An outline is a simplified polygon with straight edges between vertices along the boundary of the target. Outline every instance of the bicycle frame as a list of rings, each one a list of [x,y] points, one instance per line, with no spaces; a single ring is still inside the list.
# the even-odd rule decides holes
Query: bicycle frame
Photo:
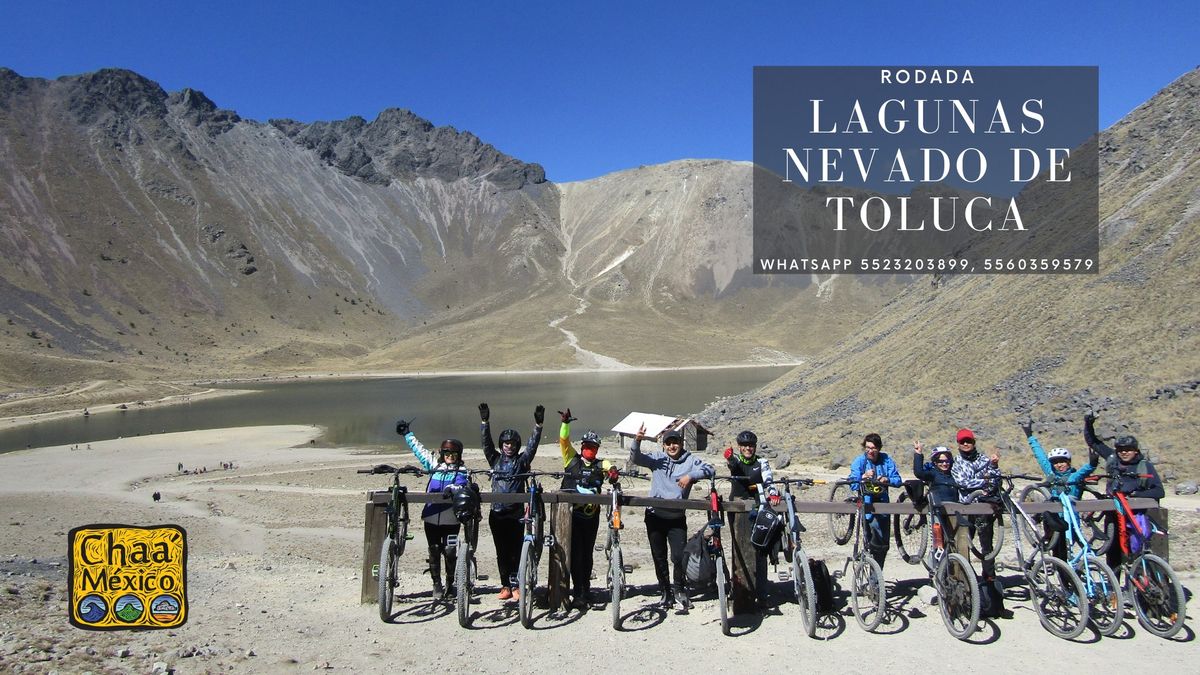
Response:
[[[867,509],[865,496],[859,487],[862,481],[840,480],[834,485],[847,485],[852,489],[855,496],[856,516],[851,525],[854,530],[854,541],[851,555],[847,557],[842,570],[834,576],[844,578],[851,572],[850,581],[851,604],[857,621],[864,630],[874,631],[884,619],[886,608],[885,588],[881,570],[878,564],[868,552],[863,541],[866,526],[865,517],[869,512],[874,517],[882,517]],[[860,598],[867,601],[860,605]]]
[[[1000,476],[1001,488],[997,491],[1001,504],[1010,517],[1018,563],[1030,591],[1030,598],[1043,626],[1058,637],[1073,639],[1085,630],[1089,617],[1089,606],[1084,600],[1087,596],[1080,578],[1067,563],[1047,554],[1045,544],[1034,520],[1011,495],[1014,479],[1022,479],[1040,481],[1041,477],[1014,474]],[[1034,546],[1029,558],[1025,557],[1022,541],[1026,536],[1041,543]],[[1078,621],[1070,616],[1078,609]],[[1028,536],[1022,532],[1022,528],[1028,528]]]
[[[1114,493],[1113,498],[1117,506],[1118,539],[1123,555],[1120,569],[1123,574],[1124,590],[1132,600],[1139,623],[1149,631],[1160,637],[1171,638],[1182,629],[1186,615],[1186,596],[1174,570],[1167,561],[1149,551],[1149,542],[1152,536],[1162,531],[1152,519],[1147,517],[1148,531],[1142,532],[1125,495],[1121,493]],[[1141,550],[1136,553],[1130,553],[1129,529],[1136,529],[1144,538],[1145,542]]]
[[[949,535],[949,518],[938,495],[931,490],[929,494],[929,511],[931,515],[929,532],[930,542],[927,554],[920,561],[927,570],[938,597],[939,612],[950,634],[963,641],[977,630],[980,610],[979,588],[976,575],[968,560],[955,550],[953,537]]]

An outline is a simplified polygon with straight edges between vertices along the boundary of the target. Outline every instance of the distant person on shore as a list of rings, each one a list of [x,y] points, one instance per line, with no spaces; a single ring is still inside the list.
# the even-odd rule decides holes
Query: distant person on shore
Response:
[[[759,505],[767,503],[768,493],[777,504],[779,497],[778,492],[772,487],[773,473],[767,459],[757,456],[758,437],[754,432],[746,430],[739,433],[736,439],[736,451],[732,446],[725,449],[724,456],[732,480],[730,484],[730,499],[752,500],[756,505],[747,513],[729,513],[729,521],[735,532],[750,533],[759,511]],[[754,564],[758,601],[762,604],[766,599],[768,572],[768,553],[761,550],[756,550]],[[732,553],[737,557],[740,552],[735,546]],[[778,555],[772,550],[771,556]]]
[[[1115,447],[1110,447],[1096,436],[1094,428],[1095,415],[1090,411],[1085,414],[1084,437],[1090,449],[1105,460],[1105,470],[1108,475],[1107,492],[1110,496],[1120,494],[1126,497],[1160,500],[1166,495],[1160,476],[1154,466],[1143,452],[1137,439],[1131,435],[1118,436],[1114,443]],[[1143,510],[1137,510],[1131,515],[1139,526],[1126,533],[1130,555],[1137,554],[1149,541],[1151,531],[1149,519]],[[1124,558],[1121,542],[1115,542],[1106,552],[1106,562],[1115,570],[1119,567]],[[1125,527],[1114,512],[1105,515],[1110,524],[1115,524],[1118,532]]]
[[[570,442],[570,422],[576,419],[568,408],[564,411],[559,411],[561,422],[559,438],[565,473],[561,486],[561,490],[586,494],[599,494],[608,470],[612,464],[607,460],[599,460],[598,453],[601,441],[600,436],[594,431],[589,430],[581,436],[579,453]],[[593,566],[593,551],[600,521],[598,504],[574,504],[572,508],[570,566],[572,583],[571,606],[576,609],[585,609],[589,607],[590,582]]]
[[[481,423],[481,438],[485,456],[492,470],[492,491],[496,493],[523,493],[527,488],[527,478],[513,476],[528,473],[536,454],[543,428],[545,406],[537,405],[534,412],[535,425],[525,448],[521,450],[521,437],[515,429],[504,429],[499,436],[500,449],[496,448],[490,428],[490,408],[485,401],[479,404]],[[489,525],[496,550],[501,589],[498,596],[500,600],[519,598],[518,568],[524,536],[524,525],[521,520],[525,507],[519,503],[494,503],[489,514]]]
[[[429,571],[432,579],[434,599],[454,596],[453,582],[456,564],[456,552],[447,546],[447,538],[452,535],[457,536],[460,530],[460,524],[453,512],[452,503],[427,503],[422,512],[427,540]],[[403,436],[407,444],[425,470],[431,472],[426,493],[441,493],[448,485],[467,485],[469,476],[462,468],[463,444],[458,439],[448,438],[442,441],[437,456],[425,448],[410,430],[410,423],[402,419],[397,422],[396,431]],[[444,557],[446,570],[444,586],[441,579],[441,570]]]
[[[684,548],[687,535],[686,510],[648,507],[645,511],[645,522],[663,605],[666,609],[677,603],[684,614],[692,607],[686,584],[686,570],[684,558]],[[630,449],[630,463],[648,468],[651,472],[650,497],[666,499],[687,499],[694,482],[716,475],[713,467],[685,449],[683,434],[677,430],[667,430],[661,440],[663,451],[642,452],[640,445],[645,436],[644,423],[639,429]],[[668,569],[668,548],[670,564],[673,569]],[[670,579],[674,579],[674,587],[670,583]]]
[[[893,458],[882,451],[883,444],[879,433],[868,433],[860,444],[864,452],[852,461],[848,478],[863,497],[864,503],[886,503],[890,502],[889,487],[901,487],[903,483]],[[867,512],[864,516],[866,547],[882,571],[886,560],[886,555],[890,547],[890,517]]]
[[[157,503],[161,500],[161,493],[157,491],[155,491],[152,495],[152,497],[153,501]]]

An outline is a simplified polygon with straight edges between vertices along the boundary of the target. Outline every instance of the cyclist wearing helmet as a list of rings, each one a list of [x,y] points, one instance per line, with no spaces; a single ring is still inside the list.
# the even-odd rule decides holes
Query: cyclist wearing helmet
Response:
[[[456,564],[456,551],[447,547],[447,538],[452,535],[457,537],[461,525],[454,515],[451,503],[427,503],[422,512],[422,518],[425,522],[425,533],[427,538],[429,571],[433,581],[434,598],[454,596],[452,585]],[[441,493],[448,485],[467,485],[469,478],[462,465],[463,444],[458,439],[448,438],[441,443],[437,457],[425,448],[410,430],[410,423],[402,419],[397,422],[396,430],[404,439],[424,469],[431,472],[426,492],[431,493]],[[446,582],[443,586],[440,576],[443,556],[446,562]]]
[[[952,475],[959,488],[961,497],[966,498],[968,494],[977,490],[984,490],[991,493],[998,487],[997,479],[999,475],[999,456],[995,452],[989,457],[978,451],[974,434],[970,429],[963,428],[958,431],[956,438],[960,454],[952,466]],[[964,551],[968,550],[970,538],[978,536],[980,550],[986,555],[993,551],[993,529],[996,515],[974,515],[968,517],[969,527],[966,531],[960,530],[959,550]],[[983,560],[981,564],[983,580],[989,582],[995,579],[995,563],[994,558],[990,560]]]
[[[526,489],[527,478],[513,478],[514,475],[527,473],[535,456],[540,440],[544,418],[544,406],[537,405],[534,412],[535,426],[526,447],[521,450],[521,437],[515,429],[504,429],[499,436],[500,449],[496,448],[490,428],[490,410],[487,403],[480,403],[481,437],[485,456],[492,470],[492,491],[496,493],[523,493]],[[498,597],[501,601],[519,597],[517,575],[525,528],[521,520],[524,505],[516,503],[504,504],[493,503],[489,516],[489,524],[496,550],[501,587]]]
[[[750,532],[753,524],[758,516],[758,504],[768,500],[773,505],[778,504],[779,493],[772,485],[773,473],[767,460],[757,456],[758,437],[752,431],[744,430],[736,438],[737,450],[727,446],[724,453],[730,475],[736,479],[731,482],[730,499],[746,499],[754,501],[756,505],[750,512],[741,514],[729,513],[730,526],[737,532]],[[765,602],[767,586],[767,552],[755,549],[755,574],[760,603]],[[770,554],[774,559],[777,554],[773,548]],[[734,555],[740,554],[735,547]]]
[[[715,468],[685,450],[682,432],[672,429],[663,433],[661,441],[664,451],[642,452],[640,445],[645,436],[645,428],[642,424],[631,446],[629,462],[652,470],[649,497],[667,499],[686,499],[695,481],[715,476]],[[685,510],[650,507],[645,509],[646,528],[664,608],[678,602],[684,614],[692,607],[686,586],[684,551],[687,530]],[[673,575],[668,576],[668,547]],[[675,582],[673,591],[668,578],[673,578]]]
[[[1166,495],[1161,479],[1154,466],[1141,450],[1138,440],[1133,435],[1121,435],[1115,441],[1115,448],[1108,446],[1096,436],[1094,429],[1095,415],[1089,411],[1085,414],[1084,437],[1091,450],[1106,460],[1106,470],[1108,477],[1107,491],[1110,496],[1120,493],[1128,497],[1139,497],[1160,500]],[[1109,547],[1106,556],[1108,564],[1115,570],[1123,560],[1122,547],[1114,544]],[[1144,540],[1149,538],[1149,520],[1143,511],[1135,511],[1132,515],[1138,522],[1143,524]],[[1140,549],[1144,543],[1138,532],[1129,532],[1131,550]],[[1116,513],[1105,515],[1111,521],[1116,521]]]
[[[561,485],[561,490],[586,494],[599,494],[608,470],[612,464],[607,460],[599,460],[597,456],[601,440],[597,432],[589,430],[582,435],[578,454],[570,441],[570,422],[575,419],[569,409],[559,412],[562,421],[559,438],[563,459],[565,475]],[[599,525],[600,504],[577,504],[572,506],[570,566],[572,582],[572,607],[583,610],[589,606],[590,581],[593,565],[593,550]]]
[[[889,487],[899,487],[903,484],[894,460],[882,450],[883,445],[880,435],[876,433],[868,433],[862,441],[863,454],[853,460],[848,478],[855,483],[854,487],[863,495],[864,503],[889,503]],[[877,516],[872,513],[866,513],[863,518],[867,526],[864,532],[868,549],[882,571],[884,566],[887,552],[890,546],[890,518],[886,516]]]
[[[1053,448],[1047,454],[1032,430],[1032,419],[1027,419],[1019,424],[1026,437],[1034,457],[1047,479],[1052,497],[1056,500],[1063,492],[1078,500],[1082,494],[1082,481],[1095,470],[1094,453],[1089,453],[1089,462],[1076,471],[1071,464],[1072,455],[1069,449],[1059,447]],[[1042,515],[1043,526],[1047,539],[1051,538],[1055,532],[1066,532],[1067,524],[1059,513],[1049,512]],[[1053,547],[1052,555],[1063,560],[1067,560],[1068,550],[1067,536],[1060,536]]]

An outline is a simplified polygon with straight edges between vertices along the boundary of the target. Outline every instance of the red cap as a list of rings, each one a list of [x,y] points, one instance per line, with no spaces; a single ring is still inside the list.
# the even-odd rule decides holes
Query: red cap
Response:
[[[956,442],[960,443],[966,440],[974,440],[974,434],[970,429],[966,428],[961,428],[957,433]]]

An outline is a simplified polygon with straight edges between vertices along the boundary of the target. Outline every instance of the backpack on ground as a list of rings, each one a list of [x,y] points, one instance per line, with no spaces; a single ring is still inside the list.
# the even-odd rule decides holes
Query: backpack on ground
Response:
[[[818,613],[826,614],[834,612],[834,596],[833,579],[824,561],[819,559],[809,559],[809,570],[813,583],[816,599],[816,606]]]
[[[1003,586],[998,579],[987,580],[979,579],[980,614],[980,618],[998,618],[1004,616],[1005,612],[1003,595],[1004,596]]]
[[[704,525],[687,541],[684,548],[685,574],[689,586],[694,589],[705,588],[712,585],[715,581],[715,564],[706,549],[704,536],[707,525]]]

